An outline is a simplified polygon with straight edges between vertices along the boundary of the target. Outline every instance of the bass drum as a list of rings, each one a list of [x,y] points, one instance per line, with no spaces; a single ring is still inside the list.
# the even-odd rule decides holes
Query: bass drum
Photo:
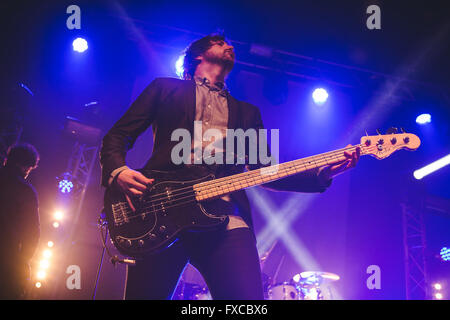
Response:
[[[268,290],[268,299],[271,300],[299,300],[299,294],[297,288],[293,285],[287,282],[276,284],[274,285],[269,287]]]

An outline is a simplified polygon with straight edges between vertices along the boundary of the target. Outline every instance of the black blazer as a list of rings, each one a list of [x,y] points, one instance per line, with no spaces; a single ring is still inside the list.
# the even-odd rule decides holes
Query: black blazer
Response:
[[[125,160],[127,151],[132,148],[138,136],[144,132],[152,124],[154,143],[151,157],[143,168],[157,170],[172,170],[178,167],[171,162],[171,150],[179,141],[171,141],[171,135],[174,130],[180,128],[188,129],[193,137],[196,102],[196,93],[195,80],[181,80],[173,78],[156,78],[145,89],[134,102],[127,111],[113,126],[103,139],[100,154],[100,160],[102,168],[102,185],[106,187],[112,171],[126,164]],[[228,128],[233,129],[241,128],[245,131],[250,128],[259,129],[264,129],[259,109],[251,104],[237,100],[229,95],[227,99],[229,111]],[[331,184],[331,180],[324,183],[317,177],[317,170],[312,170],[266,184],[264,187],[280,191],[313,192],[323,192]],[[232,193],[231,197],[238,209],[239,213],[249,226],[252,226],[249,203],[245,191]],[[233,174],[244,171],[244,166],[233,166]],[[254,164],[250,169],[257,168]]]

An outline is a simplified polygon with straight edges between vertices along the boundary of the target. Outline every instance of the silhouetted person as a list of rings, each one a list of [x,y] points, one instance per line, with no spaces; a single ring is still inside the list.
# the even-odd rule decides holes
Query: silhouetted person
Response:
[[[8,151],[4,166],[0,168],[0,299],[22,299],[24,295],[30,273],[29,263],[35,251],[39,240],[40,232],[37,194],[34,188],[26,180],[30,172],[38,166],[39,154],[33,146],[28,144],[22,144],[11,147]]]

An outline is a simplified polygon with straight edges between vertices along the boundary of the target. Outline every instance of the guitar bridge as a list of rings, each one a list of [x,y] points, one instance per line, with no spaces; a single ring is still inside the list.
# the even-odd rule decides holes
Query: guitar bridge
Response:
[[[126,207],[127,203],[123,202],[122,202],[117,203],[112,205],[113,218],[115,226],[120,226],[126,223],[129,221],[128,216],[126,212]]]

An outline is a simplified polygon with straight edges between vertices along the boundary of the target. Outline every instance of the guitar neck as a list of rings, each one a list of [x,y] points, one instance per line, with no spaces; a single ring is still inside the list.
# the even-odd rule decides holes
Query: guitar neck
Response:
[[[328,165],[332,165],[340,162],[346,159],[344,152],[352,153],[358,146],[361,151],[361,155],[365,155],[365,147],[361,145],[355,145],[317,155],[291,161],[280,164],[274,165],[237,174],[226,177],[200,183],[193,185],[196,197],[196,200],[200,201],[214,198],[247,188],[264,184],[290,176],[309,170]]]

